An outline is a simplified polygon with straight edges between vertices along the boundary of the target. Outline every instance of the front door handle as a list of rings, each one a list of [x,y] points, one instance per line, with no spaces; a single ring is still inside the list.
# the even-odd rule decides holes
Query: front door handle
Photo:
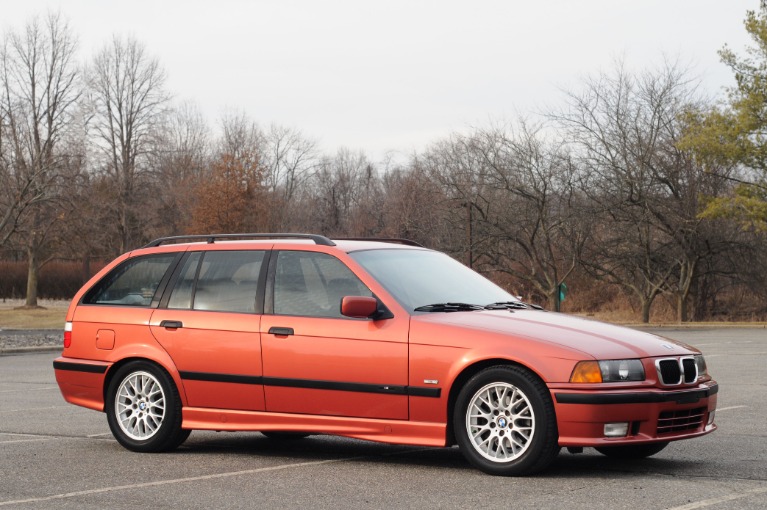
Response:
[[[163,320],[160,324],[160,327],[162,327],[170,329],[175,329],[182,328],[184,324],[180,321]]]
[[[268,331],[268,333],[278,336],[287,336],[294,335],[294,329],[287,327],[271,327]]]

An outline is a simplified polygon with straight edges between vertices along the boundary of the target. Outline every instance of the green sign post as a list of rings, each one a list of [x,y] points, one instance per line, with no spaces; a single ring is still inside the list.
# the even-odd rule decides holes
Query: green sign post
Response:
[[[565,282],[558,283],[555,304],[555,311],[561,311],[561,304],[565,299],[567,291],[568,290]]]

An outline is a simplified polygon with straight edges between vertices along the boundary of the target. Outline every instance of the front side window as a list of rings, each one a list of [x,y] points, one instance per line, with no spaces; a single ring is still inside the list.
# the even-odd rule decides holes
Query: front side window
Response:
[[[150,306],[155,293],[163,277],[176,257],[175,253],[150,255],[128,259],[113,270],[87,293],[83,299],[83,304],[95,304],[145,307]]]
[[[278,315],[287,315],[342,318],[340,311],[342,298],[346,296],[372,296],[371,291],[340,261],[334,257],[321,253],[293,251],[282,251],[278,253],[274,287],[274,313]]]
[[[174,288],[169,301],[169,308],[189,308],[212,311],[254,313],[260,273],[265,251],[213,251],[205,252],[201,259],[194,254],[190,255]],[[196,282],[191,284],[196,275]]]

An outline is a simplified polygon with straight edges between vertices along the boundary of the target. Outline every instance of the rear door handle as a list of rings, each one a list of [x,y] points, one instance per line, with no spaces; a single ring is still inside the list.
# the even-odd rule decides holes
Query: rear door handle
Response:
[[[162,322],[161,320],[160,326],[165,328],[174,329],[183,328],[183,323],[180,321],[163,320]]]
[[[287,336],[294,335],[294,329],[287,327],[271,327],[268,331],[268,333],[278,336]]]

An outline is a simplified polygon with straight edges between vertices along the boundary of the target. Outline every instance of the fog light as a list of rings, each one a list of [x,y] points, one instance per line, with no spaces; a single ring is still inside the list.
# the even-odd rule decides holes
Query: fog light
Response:
[[[623,437],[627,436],[629,427],[629,422],[620,422],[618,423],[606,423],[604,426],[604,437]]]
[[[713,412],[712,410],[709,414],[707,425],[708,426],[712,425],[714,421],[715,417],[715,409]]]

